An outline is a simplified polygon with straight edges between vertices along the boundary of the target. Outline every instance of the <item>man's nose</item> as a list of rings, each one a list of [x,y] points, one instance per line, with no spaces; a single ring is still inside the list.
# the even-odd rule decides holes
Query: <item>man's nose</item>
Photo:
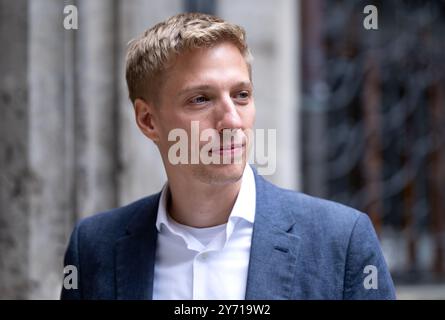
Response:
[[[242,128],[242,121],[239,112],[238,107],[231,97],[227,96],[222,99],[218,108],[218,115],[217,130],[222,133],[223,129],[237,129]]]

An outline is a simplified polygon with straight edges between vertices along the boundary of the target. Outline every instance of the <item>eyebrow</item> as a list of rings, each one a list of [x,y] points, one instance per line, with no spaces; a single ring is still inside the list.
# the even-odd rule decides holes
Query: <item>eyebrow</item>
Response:
[[[199,85],[195,86],[190,86],[180,90],[177,94],[177,96],[182,96],[188,93],[188,92],[197,91],[201,91],[208,90],[212,88],[212,86],[208,85]],[[247,81],[242,81],[237,83],[232,87],[247,87],[252,88],[252,84],[250,81],[246,82]]]

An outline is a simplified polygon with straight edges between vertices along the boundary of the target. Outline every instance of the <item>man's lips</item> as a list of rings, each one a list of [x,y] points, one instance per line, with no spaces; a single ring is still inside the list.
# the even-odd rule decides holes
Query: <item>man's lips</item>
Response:
[[[211,149],[210,153],[211,152],[219,153],[230,152],[234,152],[243,149],[245,146],[245,144],[230,144],[232,145],[224,146],[219,147],[221,148],[217,148]]]

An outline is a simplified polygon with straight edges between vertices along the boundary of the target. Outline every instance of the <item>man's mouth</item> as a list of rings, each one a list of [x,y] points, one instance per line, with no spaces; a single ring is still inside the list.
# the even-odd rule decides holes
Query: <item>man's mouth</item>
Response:
[[[232,154],[236,154],[240,152],[242,152],[245,147],[245,144],[229,144],[231,145],[222,146],[218,148],[211,149],[210,153],[214,153],[222,155],[227,154],[227,155]]]

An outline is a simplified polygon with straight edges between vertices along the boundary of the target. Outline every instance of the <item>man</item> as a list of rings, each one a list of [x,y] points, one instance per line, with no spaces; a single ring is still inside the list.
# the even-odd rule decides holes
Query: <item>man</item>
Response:
[[[250,55],[242,28],[212,16],[201,14],[180,14],[147,30],[141,37],[131,42],[127,53],[126,75],[130,98],[134,106],[137,125],[143,133],[157,145],[164,164],[168,180],[161,192],[120,208],[84,219],[74,229],[65,258],[65,265],[77,266],[78,274],[77,289],[62,289],[62,298],[68,299],[395,299],[393,284],[371,223],[366,215],[345,206],[276,187],[262,178],[246,161],[252,141],[248,131],[253,127],[255,114],[251,76]],[[185,150],[193,148],[193,136],[205,133],[206,139],[199,139],[198,161],[192,162],[192,153],[178,161],[174,160],[184,149],[177,147],[174,132],[184,132],[188,138]]]

